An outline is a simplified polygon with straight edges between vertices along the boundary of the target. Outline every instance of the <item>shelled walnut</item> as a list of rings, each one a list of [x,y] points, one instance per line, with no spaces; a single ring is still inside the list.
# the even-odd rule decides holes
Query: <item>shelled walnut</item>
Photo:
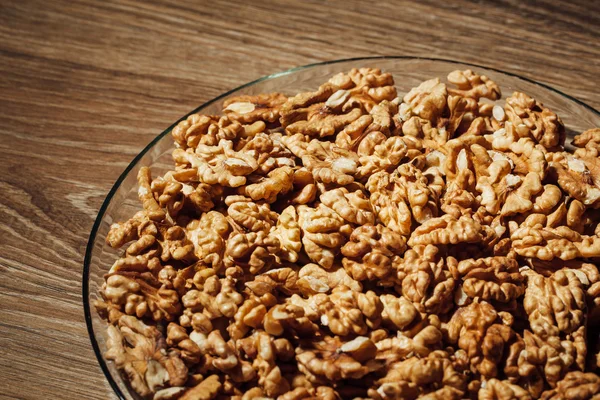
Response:
[[[172,129],[174,169],[154,179],[146,166],[138,171],[138,193],[142,209],[126,221],[113,224],[106,237],[107,244],[124,252],[107,273],[95,308],[108,323],[106,359],[111,360],[141,397],[155,400],[246,399],[411,399],[600,399],[599,355],[600,275],[595,264],[600,256],[600,129],[590,129],[573,138],[574,152],[565,147],[566,130],[560,118],[538,100],[518,91],[500,104],[501,88],[490,78],[470,70],[450,72],[446,81],[433,77],[399,97],[391,74],[375,68],[362,68],[335,75],[313,91],[296,94],[270,93],[232,97],[223,102],[223,116],[193,114]]]

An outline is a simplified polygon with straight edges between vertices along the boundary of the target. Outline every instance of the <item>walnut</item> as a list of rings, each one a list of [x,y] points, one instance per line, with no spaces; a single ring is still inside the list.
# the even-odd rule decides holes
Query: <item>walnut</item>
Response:
[[[539,144],[536,144],[535,141],[529,138],[522,138],[517,141],[510,144],[509,147],[510,152],[505,154],[513,163],[513,172],[522,176],[526,175],[530,172],[534,172],[538,174],[541,180],[545,179],[548,162],[546,160],[546,149]]]
[[[445,152],[443,168],[445,175],[452,180],[456,180],[459,174],[463,174],[468,170],[478,177],[485,175],[484,171],[487,165],[493,161],[487,153],[486,148],[486,140],[480,136],[463,136],[449,141],[439,150]],[[474,186],[470,182],[469,187]]]
[[[358,337],[348,342],[341,342],[338,338],[324,337],[322,340],[309,342],[297,348],[296,353],[296,358],[300,371],[304,373],[311,382],[318,382],[322,379],[327,379],[333,381],[344,379],[359,379],[371,372],[379,369],[383,366],[374,360],[375,352],[376,348],[370,339],[363,337]]]
[[[439,249],[432,245],[420,246],[407,250],[398,271],[398,277],[402,284],[402,295],[413,302],[420,311],[443,313],[447,312],[453,305],[452,298],[456,282],[451,273],[448,264],[455,264],[456,260],[450,257],[446,260],[438,254]]]
[[[439,117],[440,117],[446,105],[447,90],[445,84],[441,83],[439,79],[435,78],[421,83],[418,87],[414,88],[405,95],[403,100],[410,108],[411,113],[427,120],[434,121]]]
[[[212,146],[217,144],[222,139],[229,140],[233,140],[245,130],[240,123],[230,121],[227,117],[219,118],[215,116],[208,116],[197,114],[192,114],[185,120],[178,123],[171,133],[176,144],[179,148],[184,149],[190,148],[194,149],[200,144],[204,144]]]
[[[330,142],[322,142],[317,140],[313,140],[307,145],[305,154],[301,157],[304,165],[312,174],[315,180],[326,184],[333,183],[340,185],[346,185],[354,181],[354,175],[357,171],[358,165],[358,158],[356,153],[339,148]]]
[[[179,226],[172,226],[165,230],[163,234],[163,239],[160,243],[161,250],[160,259],[164,262],[171,260],[175,260],[187,262],[195,261],[194,253],[195,245],[187,238],[185,230]]]
[[[266,293],[260,296],[251,296],[245,300],[241,306],[239,306],[232,322],[228,328],[228,332],[233,340],[241,339],[252,329],[260,328],[267,313],[268,308],[273,307],[277,301],[275,297],[270,293]]]
[[[450,138],[452,132],[447,130],[444,126],[437,127],[433,125],[431,121],[417,116],[412,116],[402,124],[402,133],[407,137],[412,137],[422,139],[424,139],[432,144],[432,146],[445,144]]]
[[[350,276],[359,281],[366,280],[380,280],[384,281],[392,274],[396,271],[402,255],[405,249],[406,239],[397,233],[382,225],[376,225],[368,224],[359,227],[353,231],[348,242],[342,247],[341,251],[344,256],[342,260],[344,267]]]
[[[298,261],[298,255],[302,247],[300,226],[298,220],[298,214],[294,206],[289,206],[283,210],[279,216],[275,230],[271,234],[275,236],[279,240],[280,246],[279,256],[283,259],[292,262]]]
[[[528,313],[532,331],[544,338],[548,336],[557,336],[561,333],[569,334],[575,331],[585,323],[585,293],[580,280],[572,270],[557,270],[551,277],[546,278],[529,269],[523,272],[527,277],[527,286],[523,303],[525,310]]]
[[[144,273],[145,276],[152,279],[146,272],[156,272],[162,268],[160,258],[160,249],[155,246],[157,239],[151,235],[142,235],[139,239],[128,246],[124,257],[115,261],[109,272],[110,274],[121,273]]]
[[[423,358],[412,357],[404,361],[398,362],[392,365],[385,376],[376,382],[377,390],[371,395],[378,399],[401,399],[405,398],[414,399],[462,399],[465,393],[465,379],[457,365],[445,351],[436,351]],[[440,387],[444,388],[435,390]]]
[[[346,237],[340,232],[344,229],[344,220],[334,211],[321,203],[317,208],[313,208],[301,205],[297,207],[299,218],[299,224],[302,230],[302,241],[305,252],[311,260],[327,269],[331,268],[335,257],[346,240]]]
[[[129,379],[134,390],[142,396],[149,396],[168,383],[174,386],[182,385],[187,374],[187,369],[175,355],[171,356],[167,355],[164,337],[155,327],[146,325],[134,317],[130,316],[122,316],[118,322],[118,327],[110,325],[108,329],[107,351],[106,358],[114,361],[117,367],[125,373]],[[181,370],[177,370],[176,366],[180,366]]]
[[[248,178],[249,182],[255,183],[263,179],[265,175],[277,168],[286,167],[295,167],[296,163],[292,156],[292,154],[283,143],[285,137],[279,132],[272,132],[268,133],[260,132],[239,141],[236,145],[235,150],[255,159],[258,165],[257,169]]]
[[[278,195],[288,193],[293,187],[293,171],[291,167],[287,166],[282,166],[284,167],[277,168],[268,173],[267,177],[244,187],[244,194],[256,201],[264,200],[271,204],[276,201]]]
[[[206,264],[217,270],[221,269],[225,248],[226,239],[230,231],[230,227],[224,215],[216,211],[210,211],[203,214],[199,220],[192,220],[187,226],[187,234],[189,241],[194,245],[194,253],[197,258]]]
[[[480,223],[468,216],[463,216],[456,218],[448,214],[436,218],[432,218],[414,230],[408,241],[408,245],[412,247],[419,245],[436,244],[440,244],[444,245],[448,244],[471,243],[483,241],[483,229]]]
[[[598,157],[599,153],[600,145],[600,128],[594,128],[583,132],[579,135],[574,136],[571,144],[579,148],[575,150],[574,155],[578,157]]]
[[[498,314],[489,303],[482,301],[473,303],[456,311],[447,325],[448,340],[452,343],[457,343],[460,348],[466,351],[469,358],[472,372],[479,373],[485,377],[495,377],[498,373],[498,363],[503,358],[505,345],[514,339],[515,332],[501,321],[498,321]]]
[[[589,310],[588,315],[588,321],[593,324],[596,321],[600,321],[597,316],[600,316],[600,282],[595,282],[591,284],[586,293],[587,293]],[[598,359],[599,369],[600,367],[600,356]]]
[[[383,73],[380,69],[372,68],[362,68],[358,69],[354,68],[346,74],[341,72],[333,77],[328,81],[341,89],[349,92],[349,97],[348,102],[351,104],[355,102],[360,103],[368,112],[376,104],[385,100],[393,100],[396,96],[396,91],[393,78],[390,73]]]
[[[398,100],[390,101],[385,100],[378,104],[374,105],[370,111],[369,115],[363,115],[360,117],[337,134],[335,142],[337,146],[349,150],[354,150],[360,155],[364,153],[371,146],[367,142],[372,142],[375,137],[379,141],[383,140],[395,132],[397,128],[393,117],[398,111]]]
[[[364,293],[356,292],[345,286],[341,285],[333,289],[330,295],[321,293],[314,295],[311,300],[320,318],[321,325],[327,326],[332,333],[336,335],[345,336],[350,334],[361,335],[365,335],[369,328],[377,327],[380,323],[383,306],[379,298],[374,292],[370,291]]]
[[[133,240],[136,240],[140,238],[139,230],[145,226],[151,225],[155,228],[152,222],[148,219],[145,211],[140,211],[127,221],[120,223],[116,223],[112,224],[106,238],[106,243],[110,245],[113,248],[118,248]],[[157,229],[154,229],[154,235],[158,233]]]
[[[600,392],[600,379],[597,374],[589,373],[585,373],[577,371],[566,373],[566,377],[557,383],[556,388],[547,391],[543,393],[541,398],[545,400],[577,399],[586,400],[593,400],[597,399]]]
[[[281,268],[271,269],[255,277],[253,281],[246,282],[246,286],[256,295],[260,296],[278,290],[288,295],[294,293],[298,292],[297,283],[299,279],[297,270],[288,267],[283,267]]]
[[[268,94],[262,94],[251,96],[245,95],[228,98],[223,104],[223,110],[225,114],[230,120],[240,122],[246,124],[250,124],[258,121],[262,121],[272,123],[278,120],[280,107],[284,104],[287,99],[282,93],[270,93]]]
[[[420,399],[425,400],[436,400],[455,399],[457,400],[462,398],[464,392],[458,389],[446,386],[433,392],[427,394],[420,397]]]
[[[358,225],[373,224],[375,219],[369,200],[361,190],[357,190],[352,192],[345,188],[336,188],[323,193],[320,197],[321,202],[328,207],[332,209],[345,220],[350,223]]]
[[[552,148],[556,146],[563,146],[565,139],[565,131],[563,123],[558,116],[536,100],[521,92],[514,92],[512,96],[506,99],[505,112],[508,119],[517,127],[522,124],[526,126],[528,135],[546,148]]]
[[[285,333],[289,333],[301,336],[313,336],[318,327],[305,315],[305,308],[290,302],[286,304],[279,304],[273,307],[268,311],[263,320],[264,330],[271,335],[276,336],[280,336]]]
[[[457,271],[460,273],[463,281],[462,289],[469,298],[474,298],[478,297],[489,302],[495,301],[506,303],[514,300],[521,296],[525,290],[523,283],[524,279],[519,270],[519,264],[514,258],[504,257],[487,257],[489,258],[471,259],[463,260],[458,263]]]
[[[281,140],[285,147],[296,157],[301,158],[309,153],[307,149],[311,139],[300,133],[284,136],[281,139]]]
[[[582,235],[566,226],[560,226],[556,228],[543,227],[538,223],[531,226],[525,225],[520,227],[511,233],[511,238],[515,252],[522,256],[535,258],[546,261],[556,258],[563,260],[570,260],[580,257],[597,257],[600,253],[600,243],[597,237],[590,237]]]
[[[138,185],[138,195],[148,218],[153,221],[161,222],[166,216],[166,214],[155,199],[152,192],[151,187],[152,178],[148,167],[141,167],[137,175]]]
[[[173,218],[175,218],[184,206],[185,194],[183,191],[183,184],[177,181],[164,179],[163,177],[159,177],[151,182],[151,190],[154,196],[158,198],[158,203],[161,208],[166,209],[168,214]]]
[[[482,386],[478,393],[478,400],[510,400],[514,399],[523,400],[531,400],[532,398],[529,392],[517,385],[513,384],[506,380],[500,380],[493,378],[486,381],[485,386]]]
[[[358,108],[343,109],[343,107],[349,97],[349,93],[345,91],[340,91],[338,86],[328,83],[323,85],[315,92],[302,93],[290,98],[282,106],[280,110],[281,116],[280,121],[282,126],[291,134],[300,133],[314,137],[324,137],[333,135],[338,132],[361,116],[363,112]]]
[[[365,178],[370,176],[377,172],[384,171],[390,172],[390,170],[397,167],[408,152],[408,147],[402,137],[394,136],[387,138],[379,132],[373,132],[366,137],[361,143],[357,151],[360,165],[357,171],[357,177],[361,178]]]
[[[239,359],[232,342],[226,342],[223,338],[219,330],[214,330],[207,335],[196,331],[190,332],[190,339],[195,342],[198,347],[205,356],[206,365],[205,368],[209,370],[215,370],[227,373],[234,382],[246,382],[251,380],[257,375],[249,362]]]
[[[237,152],[233,150],[233,142],[226,140],[220,140],[217,145],[210,146],[201,144],[197,147],[195,152],[189,150],[176,149],[173,153],[173,157],[177,164],[181,166],[185,166],[195,170],[197,174],[197,179],[203,183],[212,185],[217,184],[232,187],[237,187],[246,184],[246,176],[255,171],[258,167],[257,161],[251,156],[242,152]]]
[[[525,341],[518,335],[508,347],[506,358],[506,364],[504,367],[504,372],[512,384],[517,384],[529,392],[533,398],[538,398],[541,394],[545,387],[545,383],[541,369],[530,361],[535,361],[533,358],[529,359]],[[531,332],[525,331],[526,336]]]
[[[219,185],[209,185],[204,183],[198,182],[196,169],[183,169],[178,171],[169,171],[162,177],[154,180],[152,186],[154,191],[156,189],[164,192],[163,188],[176,188],[179,192],[171,191],[167,191],[168,196],[164,198],[167,201],[166,206],[168,206],[173,198],[176,202],[183,195],[183,200],[182,209],[176,212],[178,216],[180,211],[186,212],[190,209],[195,209],[198,214],[211,210],[220,202],[223,192],[223,187]],[[159,196],[159,203],[162,201]],[[175,201],[174,206],[178,205]]]
[[[240,266],[243,270],[247,270],[252,274],[260,273],[260,271],[268,269],[277,262],[277,253],[280,248],[279,240],[275,236],[271,236],[263,231],[245,233],[241,232],[236,232],[232,233],[227,242],[225,253],[224,262],[226,267]]]
[[[167,336],[166,341],[169,346],[179,348],[182,359],[189,364],[195,364],[199,362],[202,355],[203,355],[202,350],[189,336],[186,329],[175,323],[171,322],[167,327]]]
[[[347,150],[353,150],[360,146],[367,138],[373,134],[378,134],[385,138],[386,135],[376,130],[370,129],[375,119],[370,115],[363,115],[348,125],[336,135],[335,143],[337,147]]]
[[[171,387],[159,390],[154,394],[153,400],[173,400],[178,399],[186,391],[186,387]]]
[[[600,164],[597,158],[577,158],[568,154],[566,158],[563,162],[553,162],[549,163],[550,170],[556,174],[558,184],[563,190],[574,198],[582,202],[584,205],[596,208],[600,206]]]
[[[269,232],[277,220],[278,215],[270,209],[269,204],[260,203],[256,203],[246,198],[239,196],[231,196],[226,198],[226,202],[229,206],[227,212],[228,215],[240,231],[259,232],[257,231]]]
[[[238,293],[235,286],[235,282],[232,278],[228,277],[220,279],[214,275],[206,279],[201,290],[191,289],[183,296],[181,300],[184,306],[194,312],[202,312],[211,319],[225,316],[230,318],[234,316],[243,300],[242,294]]]
[[[478,101],[482,97],[497,101],[501,96],[500,89],[496,83],[484,75],[479,75],[468,69],[463,71],[457,70],[450,73],[447,78],[450,83],[457,86],[458,89],[448,88],[448,93],[451,95],[473,98]]]
[[[298,289],[303,295],[308,296],[319,293],[327,293],[336,287],[343,285],[354,291],[358,292],[362,291],[362,285],[356,280],[351,277],[343,267],[335,266],[327,270],[316,264],[307,264],[299,270],[298,274],[299,278],[296,283]]]
[[[510,188],[504,204],[500,212],[501,216],[508,216],[520,213],[524,213],[533,209],[534,207],[533,197],[541,192],[543,189],[540,178],[536,173],[531,172],[523,179],[514,177],[517,175],[507,175],[505,178],[506,187]]]
[[[394,231],[403,235],[409,235],[412,219],[420,223],[424,223],[437,215],[439,193],[436,191],[440,188],[430,184],[427,176],[412,163],[401,165],[392,175],[382,171],[373,175],[368,180],[366,187],[371,194],[370,200],[382,223]]]
[[[258,384],[264,394],[270,397],[274,397],[287,392],[290,390],[290,384],[286,379],[277,363],[283,360],[289,360],[294,358],[294,350],[290,342],[283,338],[275,339],[264,331],[256,331],[252,336],[238,341],[238,344],[244,352],[252,361],[252,366],[256,370],[258,377]]]
[[[108,303],[104,301],[100,300],[94,300],[94,306],[96,310],[101,317],[105,319],[111,324],[117,323],[120,317],[124,315],[119,309],[121,308],[109,302]]]
[[[448,95],[447,104],[449,114],[448,118],[448,122],[444,129],[437,129],[438,133],[438,138],[432,137],[437,142],[442,144],[446,142],[450,139],[458,135],[462,134],[465,130],[464,126],[470,125],[466,129],[468,131],[472,130],[471,126],[481,119],[476,117],[474,106],[475,101],[469,98],[465,98],[458,95]]]
[[[317,192],[317,186],[313,177],[312,173],[305,168],[299,168],[294,171],[293,184],[293,190],[287,201],[287,204],[299,205],[303,204],[307,204],[311,202],[316,198]]]
[[[221,389],[222,385],[217,375],[211,375],[194,387],[186,391],[183,396],[179,397],[179,400],[209,400],[215,398]]]
[[[394,173],[393,177],[396,182],[398,189],[397,194],[402,197],[409,206],[410,206],[413,218],[417,222],[422,224],[432,218],[437,216],[438,206],[438,199],[442,188],[434,184],[430,180],[430,175],[423,172],[413,163],[401,165]]]
[[[101,292],[102,296],[114,305],[118,305],[125,314],[137,316],[139,318],[146,317],[150,317],[156,321],[165,320],[173,320],[177,314],[181,311],[181,305],[178,294],[173,290],[160,288],[158,283],[155,279],[151,279],[149,283],[145,279],[144,274],[136,273],[118,272],[109,276],[103,286]]]
[[[585,327],[581,327],[577,331],[570,335],[566,335],[564,339],[554,336],[543,339],[527,330],[524,331],[525,351],[527,362],[534,365],[543,370],[545,379],[551,387],[555,387],[557,382],[561,380],[566,374],[570,370],[574,368],[583,369],[585,364],[586,349],[585,338]]]
[[[259,204],[242,199],[235,198],[225,201],[230,204],[228,211],[229,217],[236,223],[237,229],[228,237],[225,253],[224,263],[227,268],[237,266],[254,274],[269,268],[277,261],[277,252],[281,246],[277,237],[268,233],[277,219],[277,214],[269,209],[268,204]]]
[[[388,228],[395,232],[405,236],[409,235],[412,221],[412,215],[406,201],[402,201],[400,192],[390,174],[382,171],[374,174],[369,179],[366,186],[371,195],[370,198],[373,210],[377,213],[378,219]]]
[[[537,213],[542,213],[548,215],[554,212],[559,208],[561,207],[560,203],[564,201],[564,197],[559,187],[551,184],[543,185],[543,190],[536,198],[533,207],[533,211]],[[580,201],[574,200],[580,205],[580,208],[584,208]],[[582,214],[584,210],[582,210],[577,214]],[[573,208],[572,213],[577,212]],[[566,215],[564,215],[562,219],[566,219]],[[571,214],[573,219],[575,215]],[[567,211],[565,206],[565,213]]]
[[[398,329],[403,329],[407,327],[420,316],[419,315],[416,307],[408,300],[404,296],[397,297],[390,294],[385,294],[380,296],[380,299],[383,305],[382,318],[384,325],[392,326]]]
[[[390,337],[385,337],[384,339],[376,341],[377,352],[376,359],[385,361],[388,366],[416,355],[420,357],[424,357],[436,350],[440,349],[442,345],[443,335],[439,328],[434,325],[429,325],[422,327],[411,337],[409,333],[398,332],[396,336]],[[411,304],[406,302],[404,304]],[[401,316],[394,316],[399,318]]]

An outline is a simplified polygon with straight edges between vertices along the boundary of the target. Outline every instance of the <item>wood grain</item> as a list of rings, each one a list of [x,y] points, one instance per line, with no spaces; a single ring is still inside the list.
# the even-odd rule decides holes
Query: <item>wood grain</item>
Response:
[[[261,76],[296,66],[324,60],[371,55],[414,55],[448,58],[492,66],[539,80],[600,108],[599,77],[600,65],[600,2],[547,0],[530,3],[514,0],[489,2],[451,1],[390,2],[332,1],[193,2],[189,1],[93,1],[89,0],[45,1],[19,0],[0,3],[0,393],[1,399],[105,399],[114,397],[94,357],[85,328],[81,298],[81,277],[84,249],[95,216],[105,195],[119,174],[148,141],[186,112],[224,91]]]

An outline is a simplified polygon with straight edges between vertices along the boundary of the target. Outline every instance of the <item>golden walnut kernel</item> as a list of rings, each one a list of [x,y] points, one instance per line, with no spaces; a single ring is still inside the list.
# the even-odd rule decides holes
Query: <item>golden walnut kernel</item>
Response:
[[[449,94],[472,98],[478,100],[483,97],[493,100],[499,99],[501,95],[500,89],[497,84],[484,75],[479,75],[468,69],[464,71],[457,70],[452,72],[448,75],[448,81],[457,87],[456,89],[452,88],[447,89]]]
[[[331,381],[335,381],[343,379],[359,379],[371,372],[381,369],[382,365],[374,360],[376,348],[370,339],[360,336],[348,342],[342,342],[339,338],[326,337],[320,341],[312,341],[307,343],[296,349],[296,358],[300,371],[306,375],[309,381],[316,381],[325,378]]]
[[[242,152],[237,152],[233,150],[231,141],[221,140],[217,146],[198,145],[195,153],[189,150],[176,149],[173,153],[173,157],[179,165],[189,167],[196,171],[197,179],[203,183],[211,185],[217,184],[232,187],[238,187],[246,183],[246,176],[255,171],[258,167],[258,162],[251,156]]]
[[[324,205],[320,204],[317,208],[313,208],[302,205],[297,208],[299,219],[299,224],[302,231],[302,241],[304,250],[310,259],[320,265],[327,269],[332,267],[336,256],[339,252],[341,247],[347,240],[342,232],[346,226],[342,217],[338,215],[335,211]]]
[[[223,103],[222,115],[192,114],[172,128],[174,166],[162,175],[142,166],[137,175],[140,210],[125,221],[112,223],[105,238],[108,246],[121,251],[106,275],[94,307],[108,324],[106,356],[141,397],[154,400],[233,399],[321,400],[358,399],[390,400],[535,399],[598,399],[600,355],[597,331],[600,314],[600,274],[595,264],[600,255],[600,127],[577,134],[565,149],[566,130],[558,115],[525,93],[515,92],[502,103],[500,86],[490,77],[468,69],[449,72],[445,82],[435,77],[398,96],[392,74],[375,68],[356,68],[336,74],[314,90],[301,93],[269,93],[233,96]]]
[[[478,400],[511,400],[515,399],[522,400],[531,400],[532,398],[529,392],[517,385],[510,383],[509,381],[492,378],[485,383],[487,384],[478,391]]]
[[[584,373],[577,371],[567,373],[564,379],[558,382],[555,389],[544,392],[541,398],[545,400],[579,399],[584,400],[595,400],[600,398],[600,379],[597,374],[589,373]]]
[[[301,133],[308,136],[321,138],[333,135],[340,131],[362,115],[360,108],[356,108],[344,109],[344,103],[348,100],[349,96],[334,85],[328,83],[321,86],[317,92],[311,93],[303,93],[288,99],[286,103],[281,107],[281,123],[288,133],[292,134],[297,133]]]
[[[520,272],[518,263],[515,259],[507,257],[487,257],[489,258],[471,259],[464,260],[458,263],[457,269],[461,276],[463,281],[462,289],[469,298],[474,298],[478,297],[487,301],[496,301],[506,303],[515,300],[523,294],[525,289],[523,284],[524,278]]]
[[[192,114],[187,119],[180,122],[177,125],[172,131],[172,136],[177,146],[182,149],[195,148],[200,144],[215,145],[222,139],[228,140],[232,140],[238,137],[244,130],[243,126],[236,122],[231,121],[226,117],[219,118],[215,116],[208,116],[196,114]]]
[[[414,303],[420,311],[440,313],[444,313],[453,306],[452,297],[456,282],[450,271],[450,264],[455,264],[456,260],[452,257],[445,258],[440,256],[438,248],[431,245],[424,246],[422,245],[406,251],[404,258],[398,269],[398,278],[401,282],[403,296]]]
[[[514,92],[512,96],[506,99],[506,103],[505,110],[508,120],[512,122],[515,126],[524,125],[530,136],[537,142],[547,148],[563,145],[565,140],[565,129],[563,123],[557,115],[537,101],[529,96],[521,92]]]
[[[366,111],[370,111],[372,107],[385,100],[393,100],[396,96],[396,91],[392,74],[383,72],[379,69],[373,68],[354,68],[346,74],[340,73],[332,77],[329,82],[337,86],[342,90],[348,93],[348,104],[359,103]]]
[[[417,115],[421,118],[428,120],[433,121],[432,125],[436,125],[437,118],[440,117],[447,103],[447,92],[446,85],[440,82],[439,78],[435,78],[424,82],[406,94],[403,99],[405,104],[407,104],[411,114]]]
[[[473,303],[456,311],[449,322],[447,328],[447,332],[450,342],[457,343],[460,348],[466,351],[470,361],[472,372],[476,372],[485,377],[495,377],[498,373],[498,363],[502,358],[505,352],[505,345],[514,340],[515,332],[501,320],[500,316],[490,304],[483,301],[479,303]]]
[[[406,245],[406,241],[404,237],[382,225],[376,225],[366,224],[355,229],[352,233],[348,242],[342,247],[341,252],[344,256],[342,262],[347,272],[355,279],[361,281],[366,279],[373,280],[380,280],[384,281],[395,272],[400,262],[400,255],[404,252]]]
[[[527,286],[523,302],[524,307],[528,315],[533,332],[541,336],[557,336],[561,333],[571,333],[584,324],[585,293],[581,281],[575,272],[567,269],[558,271],[547,278],[531,270],[523,272],[527,277]]]
[[[281,106],[287,99],[283,94],[277,93],[270,94],[262,94],[254,96],[237,96],[226,100],[223,104],[224,113],[233,121],[237,121],[241,123],[250,124],[257,121],[263,121],[271,123],[279,119],[279,111]]]

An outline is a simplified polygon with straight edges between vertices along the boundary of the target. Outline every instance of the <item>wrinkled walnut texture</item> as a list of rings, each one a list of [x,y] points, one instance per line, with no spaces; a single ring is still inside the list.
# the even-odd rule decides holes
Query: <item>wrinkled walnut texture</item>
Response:
[[[525,93],[515,92],[501,104],[501,88],[489,77],[470,70],[450,72],[446,80],[433,77],[399,97],[391,74],[374,68],[360,68],[336,75],[315,90],[303,93],[271,93],[231,97],[224,102],[222,116],[193,114],[173,128],[175,169],[155,178],[147,166],[138,170],[140,209],[130,220],[113,224],[105,240],[112,247],[125,249],[106,276],[95,308],[108,323],[106,356],[124,375],[133,389],[145,399],[379,399],[600,399],[599,355],[600,274],[594,263],[600,255],[600,129],[589,129],[574,138],[575,152],[564,148],[567,131],[558,115]]]

